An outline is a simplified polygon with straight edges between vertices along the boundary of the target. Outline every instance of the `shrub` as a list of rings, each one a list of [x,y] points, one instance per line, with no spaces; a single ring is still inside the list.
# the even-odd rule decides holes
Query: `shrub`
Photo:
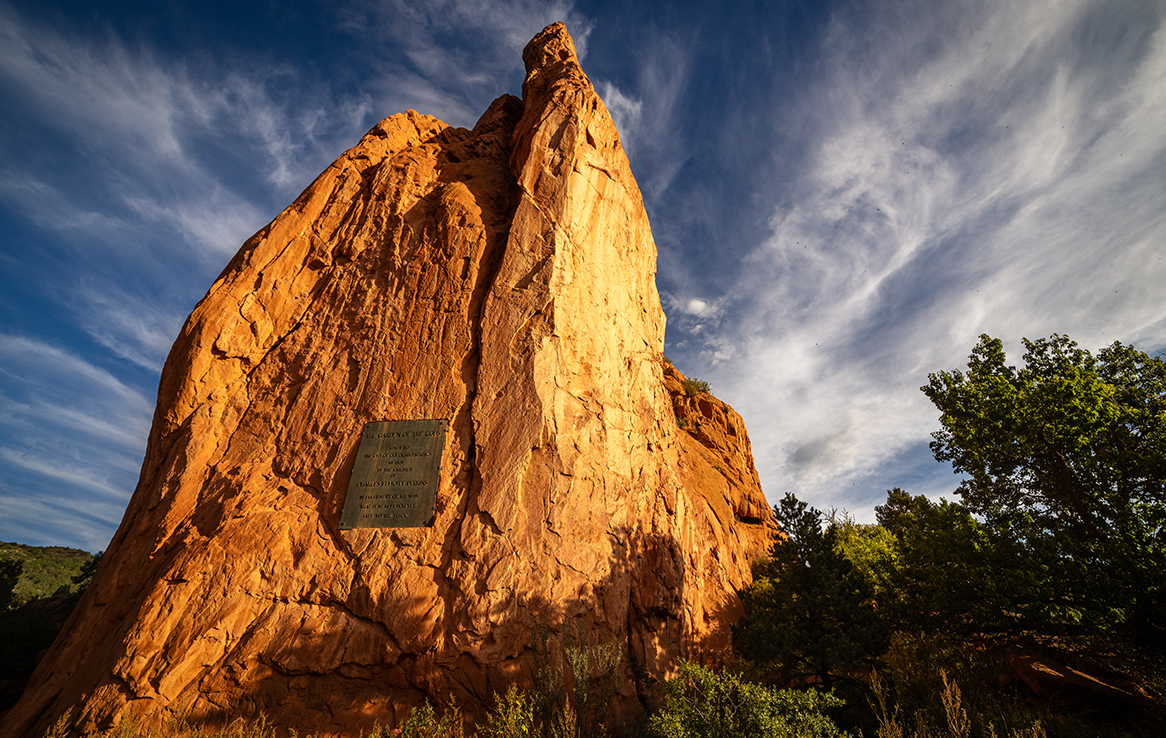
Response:
[[[460,709],[454,706],[438,719],[432,705],[427,701],[412,711],[409,716],[401,725],[396,734],[400,738],[463,738],[464,734]]]
[[[479,730],[479,735],[488,738],[521,738],[537,735],[534,723],[534,700],[512,682],[505,695],[495,694],[495,708],[488,714],[486,725]]]
[[[711,385],[706,381],[695,378],[688,378],[682,381],[682,386],[686,394],[691,397],[695,397],[698,393],[711,393]]]
[[[564,645],[564,656],[572,677],[570,691],[572,697],[567,706],[573,711],[575,719],[575,736],[594,736],[606,733],[602,722],[609,703],[616,692],[622,656],[613,642],[578,643],[576,637],[568,637]],[[561,733],[565,731],[551,731]]]
[[[614,642],[606,641],[595,633],[581,637],[577,631],[562,633],[561,649],[552,645],[552,629],[545,626],[536,629],[533,652],[535,671],[535,687],[527,696],[535,730],[531,735],[544,735],[550,738],[599,738],[608,734],[603,722],[612,699],[617,692],[624,656]]]
[[[732,674],[717,674],[697,664],[682,662],[677,678],[668,681],[664,687],[665,707],[648,720],[648,735],[657,738],[828,738],[846,736],[825,713],[826,709],[842,706],[841,700],[832,694],[814,691],[778,690],[747,682]]]

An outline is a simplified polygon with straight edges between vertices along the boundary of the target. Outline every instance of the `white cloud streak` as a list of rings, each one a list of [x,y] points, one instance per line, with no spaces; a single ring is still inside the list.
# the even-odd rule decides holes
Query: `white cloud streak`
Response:
[[[296,79],[296,71],[257,59],[225,58],[192,66],[157,55],[146,46],[130,51],[117,37],[80,38],[26,22],[9,7],[0,5],[0,86],[13,108],[8,124],[39,140],[36,147],[8,145],[0,175],[0,203],[64,246],[48,252],[63,263],[45,263],[32,254],[6,253],[17,271],[53,273],[52,287],[93,339],[119,356],[157,371],[181,320],[230,255],[371,123],[371,100],[363,93],[335,99],[325,87]],[[138,286],[131,292],[123,282],[130,273]],[[291,98],[279,90],[304,85]]]
[[[1166,346],[1166,260],[1166,49],[1160,5],[1103,1],[909,2],[842,5],[792,83],[785,67],[763,68],[768,52],[749,56],[759,67],[733,68],[737,49],[707,49],[717,34],[683,26],[637,28],[627,51],[635,69],[596,85],[617,123],[656,226],[669,338],[748,420],[759,468],[771,499],[791,490],[820,506],[843,505],[862,515],[905,472],[912,491],[933,494],[955,486],[923,448],[936,416],[918,389],[929,371],[960,366],[980,331],[998,335],[1014,352],[1020,337],[1065,332],[1093,349],[1118,337],[1150,350]],[[61,526],[92,542],[111,531],[134,481],[150,419],[151,398],[111,368],[126,361],[157,372],[182,319],[230,254],[379,116],[410,107],[466,127],[503,91],[519,92],[521,50],[533,34],[556,19],[566,21],[585,60],[591,30],[604,28],[564,1],[385,0],[344,6],[339,12],[363,62],[357,92],[335,94],[305,70],[241,54],[181,60],[112,37],[81,37],[31,23],[0,4],[0,93],[6,98],[8,136],[0,136],[0,206],[43,238],[31,249],[0,252],[0,267],[35,282],[98,347],[61,348],[63,342],[0,334],[0,521],[65,515]],[[750,197],[764,214],[750,231],[719,211],[726,197]],[[88,513],[50,501],[58,488],[83,490],[93,498]],[[700,116],[698,92],[727,89],[723,110]],[[767,116],[784,144],[756,135]],[[707,79],[712,59],[736,80]],[[718,176],[757,186],[718,189]]]
[[[573,36],[580,59],[585,59],[592,22],[573,8],[573,2],[558,0],[494,0],[486,3],[473,0],[440,0],[422,3],[411,0],[372,0],[345,6],[340,10],[346,29],[356,37],[389,40],[394,56],[377,58],[375,78],[369,85],[396,110],[412,108],[456,126],[471,127],[493,99],[504,92],[519,95],[524,72],[520,52],[534,35],[553,22],[564,22]]]
[[[70,352],[37,339],[0,333],[0,539],[34,541],[47,544],[61,540],[62,533],[86,543],[92,551],[104,547],[121,516],[137,478],[153,407],[152,400],[104,370]]]
[[[654,202],[670,185],[686,161],[679,122],[684,113],[682,105],[691,77],[695,40],[691,37],[665,33],[653,33],[644,36],[637,47],[630,51],[636,67],[632,91],[622,89],[612,82],[605,80],[595,80],[596,88],[616,123],[623,145],[634,165],[640,187],[649,203]]]
[[[808,104],[819,131],[792,201],[774,210],[771,237],[753,251],[726,301],[733,317],[704,352],[725,398],[739,403],[749,423],[760,471],[771,499],[791,490],[821,506],[845,505],[867,517],[878,492],[861,487],[925,442],[937,415],[918,389],[928,372],[962,365],[979,332],[1001,337],[1015,350],[1021,338],[1065,332],[1091,348],[1136,337],[1150,348],[1166,344],[1165,262],[1161,260],[1166,232],[1166,35],[1158,24],[1125,70],[1082,48],[1084,33],[1128,39],[1137,30],[1117,26],[1146,20],[1106,15],[1097,3],[988,4],[981,13],[947,16],[922,4],[917,22],[877,17],[860,34],[839,17],[826,45],[828,72]],[[919,483],[929,491],[955,487],[950,473],[935,465],[932,477]],[[716,366],[728,340],[735,362]],[[939,39],[937,49],[925,55],[919,47]]]
[[[192,249],[218,263],[264,222],[263,213],[237,188],[230,188],[199,148],[209,137],[220,141],[241,138],[249,157],[270,183],[288,190],[290,197],[319,171],[311,110],[330,107],[325,99],[309,103],[309,111],[298,119],[268,92],[268,84],[292,73],[288,70],[238,63],[191,72],[184,64],[159,59],[147,49],[131,53],[116,38],[97,43],[24,23],[9,10],[0,5],[0,79],[9,89],[25,118],[53,131],[65,152],[75,148],[72,170],[89,170],[103,192],[113,194],[127,216],[145,215],[147,228],[163,228],[175,234]],[[41,190],[52,193],[54,210],[62,211],[65,223],[78,222],[72,212],[85,213],[86,194],[66,188],[71,179],[37,180],[29,166],[18,174],[8,174],[4,189],[44,224],[48,208],[31,202]],[[367,99],[339,104],[341,127],[348,128],[346,117],[365,122],[368,112]]]

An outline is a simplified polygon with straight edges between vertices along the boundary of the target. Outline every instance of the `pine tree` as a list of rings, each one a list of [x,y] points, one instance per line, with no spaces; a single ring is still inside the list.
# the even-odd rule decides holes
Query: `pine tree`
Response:
[[[748,612],[738,636],[745,655],[753,661],[770,664],[782,682],[812,682],[828,690],[836,679],[867,671],[886,652],[889,641],[887,629],[874,606],[870,586],[839,549],[837,525],[824,526],[822,513],[788,494],[773,509],[785,535],[774,543],[769,560],[757,564],[754,584],[744,595]]]

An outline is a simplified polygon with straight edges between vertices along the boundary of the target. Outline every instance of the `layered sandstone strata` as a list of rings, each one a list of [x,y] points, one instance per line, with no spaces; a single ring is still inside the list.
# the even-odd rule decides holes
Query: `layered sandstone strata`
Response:
[[[615,643],[626,657],[612,716],[628,713],[640,697],[627,660],[666,676],[681,657],[723,657],[729,623],[741,610],[735,591],[749,582],[749,558],[765,548],[772,526],[739,415],[706,396],[691,402],[703,420],[690,432],[677,427],[690,402],[670,394],[661,357],[665,321],[654,283],[656,252],[644,206],[610,115],[580,68],[567,30],[557,23],[539,34],[525,50],[524,100],[501,96],[470,132],[410,111],[384,120],[318,177],[290,207],[244,244],[184,325],[165,366],[139,485],[90,589],[18,704],[0,724],[2,735],[33,736],[71,705],[78,729],[107,727],[126,709],[153,725],[182,710],[201,720],[263,711],[277,724],[333,736],[396,723],[424,698],[479,714],[511,681],[531,685],[536,634]],[[432,528],[339,530],[338,520],[362,427],[367,421],[446,418],[449,425]]]

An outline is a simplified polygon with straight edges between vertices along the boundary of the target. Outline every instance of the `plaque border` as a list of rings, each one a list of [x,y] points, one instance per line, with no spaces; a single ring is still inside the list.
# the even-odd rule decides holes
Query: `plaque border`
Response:
[[[442,418],[431,419],[384,420],[366,422],[361,429],[360,438],[351,469],[338,523],[340,530],[425,528],[434,526],[436,499],[441,479],[442,457],[449,428],[449,420]],[[428,504],[428,514],[423,523],[412,525],[381,525],[365,522],[364,513],[365,509],[358,497],[360,491],[354,486],[361,481],[377,481],[374,472],[366,471],[365,467],[376,462],[366,461],[369,454],[382,453],[382,449],[393,449],[393,435],[404,433],[428,432],[432,430],[439,431],[436,435],[426,441],[427,445],[418,446],[429,452],[431,456],[420,471],[412,475],[414,479],[401,481],[417,481],[416,476],[432,482],[430,489],[423,492],[422,504]]]

